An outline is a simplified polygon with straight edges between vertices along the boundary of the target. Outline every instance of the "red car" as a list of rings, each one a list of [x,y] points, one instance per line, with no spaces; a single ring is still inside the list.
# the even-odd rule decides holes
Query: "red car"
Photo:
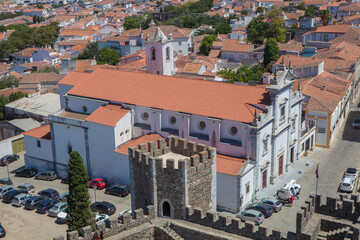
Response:
[[[92,189],[94,185],[95,186],[96,186],[97,189],[102,189],[106,187],[106,185],[105,181],[101,178],[94,178],[93,180],[89,181],[89,184]]]

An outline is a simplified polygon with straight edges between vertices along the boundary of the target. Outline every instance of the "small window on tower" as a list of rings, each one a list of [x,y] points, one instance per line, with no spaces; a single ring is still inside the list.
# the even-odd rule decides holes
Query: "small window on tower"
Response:
[[[156,60],[155,48],[152,48],[151,51],[152,60]]]
[[[170,49],[168,46],[166,49],[166,60],[169,61],[170,59]]]

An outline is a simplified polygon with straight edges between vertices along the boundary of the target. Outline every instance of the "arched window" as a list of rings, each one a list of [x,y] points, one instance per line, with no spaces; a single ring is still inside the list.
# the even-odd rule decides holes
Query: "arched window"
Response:
[[[152,48],[151,51],[152,60],[156,60],[155,49],[156,48]]]
[[[170,50],[168,46],[166,49],[166,60],[168,60],[169,62],[170,58]]]

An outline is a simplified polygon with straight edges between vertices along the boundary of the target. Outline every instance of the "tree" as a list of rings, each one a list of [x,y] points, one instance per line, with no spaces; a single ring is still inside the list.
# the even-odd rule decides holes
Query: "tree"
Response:
[[[310,5],[306,8],[304,16],[307,17],[313,17],[315,13],[319,10],[319,7],[315,5],[312,4]]]
[[[284,42],[286,38],[286,33],[285,22],[282,11],[280,9],[276,8],[275,8],[268,12],[267,16],[269,23],[270,21],[269,26],[267,30],[267,38],[274,38],[279,42]]]
[[[0,44],[0,56],[2,57],[7,56],[16,51],[16,47],[9,41],[5,40],[6,41],[1,41]]]
[[[13,75],[9,75],[2,77],[0,80],[0,89],[2,89],[9,88],[15,86],[16,88],[19,84],[19,79],[17,78]]]
[[[261,14],[259,17],[256,17],[251,20],[246,29],[247,31],[247,40],[254,44],[262,44],[266,37],[267,37],[268,23],[264,22],[264,15]]]
[[[225,68],[218,71],[217,74],[230,83],[237,82],[244,82],[246,83],[250,81],[254,81],[261,82],[264,71],[264,67],[261,67],[263,66],[257,64],[250,67],[250,69],[246,64],[244,65],[243,65],[237,69],[229,68],[230,69]]]
[[[106,47],[105,47],[100,50],[98,60],[97,58],[98,64],[103,64],[116,65],[120,62],[120,58],[118,54],[114,49],[112,50]]]
[[[90,208],[90,202],[88,188],[89,188],[88,179],[88,173],[84,165],[83,159],[78,152],[74,151],[70,153],[69,168],[68,176],[69,178],[69,196],[67,201],[68,203],[68,215],[67,217],[68,231],[78,230],[83,227],[93,224],[93,215]]]
[[[135,28],[139,28],[140,24],[137,22],[135,18],[131,17],[126,17],[124,21],[124,24],[123,25],[126,30],[134,29]]]
[[[265,11],[267,11],[267,8],[261,6],[256,9],[256,13],[264,14]]]
[[[79,54],[77,58],[80,59],[97,59],[99,56],[99,52],[98,45],[95,41],[94,43],[88,43],[87,47],[86,48],[82,54]]]
[[[245,16],[249,14],[250,13],[246,10],[242,10],[241,13],[242,16]]]
[[[228,23],[220,23],[216,25],[215,28],[216,32],[220,34],[227,34],[232,32],[232,29]]]
[[[269,38],[271,39],[267,39],[265,46],[264,53],[264,59],[263,63],[266,68],[271,61],[277,61],[279,58],[279,51],[278,42],[273,38]]]
[[[210,36],[205,36],[201,42],[201,44],[199,48],[201,53],[202,54],[208,56],[211,50],[212,45],[215,40],[216,40],[216,36],[214,35],[208,35]]]
[[[322,12],[321,10],[320,16],[323,26],[329,25],[328,24],[332,18],[332,17],[331,13],[327,10],[323,10]]]

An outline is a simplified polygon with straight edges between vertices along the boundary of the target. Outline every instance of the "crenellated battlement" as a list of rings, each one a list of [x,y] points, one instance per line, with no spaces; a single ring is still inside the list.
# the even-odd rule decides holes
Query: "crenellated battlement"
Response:
[[[263,224],[257,227],[253,222],[247,222],[243,223],[239,218],[234,217],[230,217],[224,214],[216,213],[212,211],[204,211],[198,208],[186,207],[186,220],[194,223],[209,227],[226,232],[253,239],[266,240],[266,239],[273,240],[282,239],[282,230],[274,228],[271,232],[267,226]]]

